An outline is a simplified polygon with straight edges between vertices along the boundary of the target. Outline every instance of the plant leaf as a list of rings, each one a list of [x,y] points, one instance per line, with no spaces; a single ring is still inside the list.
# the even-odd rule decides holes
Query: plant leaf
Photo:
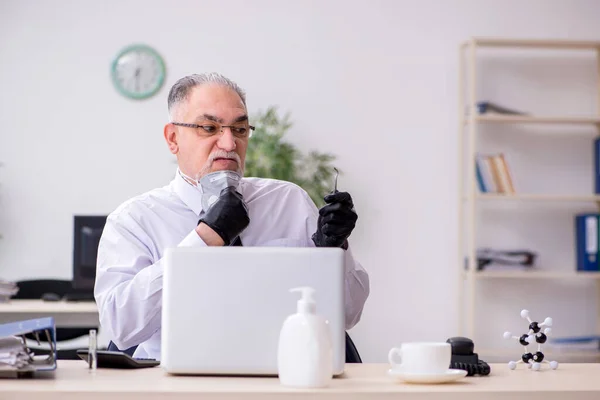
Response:
[[[332,163],[335,159],[335,155],[328,153],[321,153],[312,149],[305,155],[292,144],[285,141],[284,136],[293,125],[290,120],[290,113],[280,116],[276,106],[270,106],[264,111],[260,111],[251,118],[256,129],[249,141],[245,163],[245,176],[249,176],[276,179],[292,182],[304,189],[319,208],[324,205],[323,197],[333,189],[334,172]]]

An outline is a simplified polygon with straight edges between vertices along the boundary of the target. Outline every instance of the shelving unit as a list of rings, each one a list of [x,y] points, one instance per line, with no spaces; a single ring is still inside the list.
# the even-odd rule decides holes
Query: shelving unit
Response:
[[[597,283],[600,292],[600,273],[577,272],[574,266],[563,266],[560,270],[546,269],[542,266],[532,271],[477,271],[476,256],[477,247],[476,214],[478,205],[482,202],[558,202],[589,203],[600,207],[600,195],[590,194],[524,194],[479,193],[475,170],[475,161],[478,150],[478,127],[482,124],[532,124],[588,126],[594,135],[600,134],[600,42],[590,41],[531,40],[480,38],[473,38],[460,45],[459,54],[459,149],[459,232],[458,273],[460,315],[459,326],[463,335],[476,339],[475,322],[476,288],[479,281],[496,279],[500,280],[529,279],[532,283],[536,280],[586,280]],[[541,50],[545,49],[588,51],[595,52],[597,71],[598,111],[597,115],[580,115],[576,116],[558,115],[525,115],[479,114],[477,108],[476,81],[478,71],[476,70],[477,52],[481,48],[504,48]],[[600,361],[600,353],[591,356]],[[492,353],[502,350],[487,349]],[[596,333],[600,334],[600,322]],[[469,260],[465,270],[465,259]],[[552,140],[550,133],[547,140]]]

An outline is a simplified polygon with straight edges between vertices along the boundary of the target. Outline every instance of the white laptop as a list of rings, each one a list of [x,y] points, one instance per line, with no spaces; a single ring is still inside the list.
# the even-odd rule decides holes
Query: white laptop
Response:
[[[289,289],[302,286],[314,287],[317,312],[329,321],[332,336],[334,376],[343,373],[345,362],[344,277],[344,253],[340,248],[230,247],[209,247],[201,248],[183,247],[166,250],[164,266],[161,345],[161,366],[170,374],[227,375],[277,375],[277,351],[280,330],[286,317],[296,312],[299,293],[291,293]]]

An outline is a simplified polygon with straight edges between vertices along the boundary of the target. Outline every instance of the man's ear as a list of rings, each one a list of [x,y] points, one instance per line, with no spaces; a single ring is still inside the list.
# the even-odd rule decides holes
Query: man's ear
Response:
[[[164,137],[167,143],[169,149],[172,154],[177,154],[179,149],[178,144],[177,129],[175,125],[169,123],[165,125],[164,130]]]

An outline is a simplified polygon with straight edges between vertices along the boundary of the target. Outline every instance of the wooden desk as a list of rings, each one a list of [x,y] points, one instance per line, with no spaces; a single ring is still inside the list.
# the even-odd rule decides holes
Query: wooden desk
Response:
[[[163,399],[255,399],[302,398],[310,393],[310,399],[404,399],[485,400],[502,399],[557,400],[600,399],[600,364],[561,364],[557,370],[544,369],[537,372],[520,368],[511,372],[505,364],[491,364],[492,374],[486,377],[469,377],[453,383],[434,385],[424,385],[397,383],[386,375],[387,364],[349,364],[344,377],[335,379],[329,388],[308,390],[291,389],[281,386],[277,378],[256,378],[169,376],[160,367],[136,370],[118,370],[98,369],[93,375],[83,361],[59,361],[58,370],[48,377],[36,379],[0,380],[0,399],[5,400],[32,398],[47,400],[58,399],[62,400],[77,399],[93,400],[100,399],[138,399],[142,400]]]
[[[4,303],[0,303],[0,323],[10,322],[20,320],[53,316],[57,327],[80,327],[99,326],[99,318],[96,303],[91,301],[77,302],[30,300],[11,300],[10,302]]]

